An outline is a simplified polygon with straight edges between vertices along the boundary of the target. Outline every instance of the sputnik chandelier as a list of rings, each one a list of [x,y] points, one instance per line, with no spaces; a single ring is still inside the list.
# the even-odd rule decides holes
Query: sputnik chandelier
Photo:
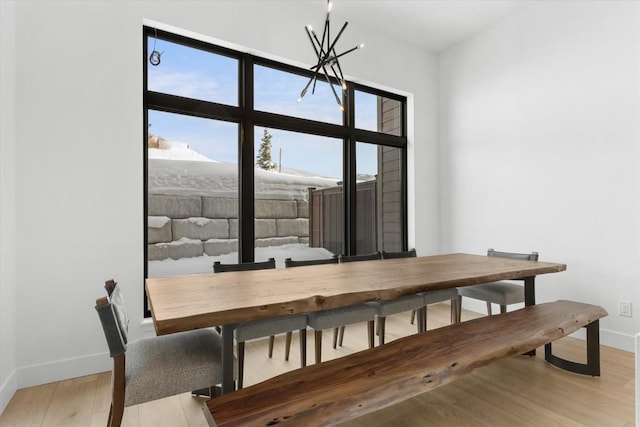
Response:
[[[330,40],[330,14],[332,7],[331,1],[327,0],[327,9],[323,33],[320,40],[311,25],[307,25],[305,29],[316,54],[318,62],[309,69],[315,72],[299,95],[298,102],[300,102],[305,95],[312,84],[312,94],[315,93],[316,82],[319,75],[323,74],[332,91],[340,109],[344,110],[342,99],[338,94],[334,86],[334,77],[340,84],[342,93],[345,97],[347,86],[339,62],[339,58],[355,50],[363,48],[365,44],[360,44],[340,54],[336,53],[335,46],[348,24],[346,21],[333,41]]]

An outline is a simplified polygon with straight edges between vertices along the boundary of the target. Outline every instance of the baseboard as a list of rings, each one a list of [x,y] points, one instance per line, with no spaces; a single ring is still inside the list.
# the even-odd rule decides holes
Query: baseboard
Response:
[[[627,351],[631,353],[635,353],[635,339],[634,335],[622,333],[605,329],[603,329],[601,323],[600,334],[600,341],[601,345],[612,347],[625,351]]]
[[[17,381],[17,375],[16,370],[13,370],[7,379],[0,387],[0,414],[2,414],[6,407],[18,388]]]
[[[109,371],[113,368],[112,364],[112,360],[106,352],[104,353],[94,354],[40,364],[22,367],[17,369],[17,387],[18,389],[84,376]]]

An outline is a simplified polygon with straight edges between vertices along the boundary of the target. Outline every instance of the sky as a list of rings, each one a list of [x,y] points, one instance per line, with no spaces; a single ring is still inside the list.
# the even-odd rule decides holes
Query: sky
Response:
[[[238,105],[237,84],[237,60],[168,42],[160,39],[149,38],[148,45],[149,52],[156,50],[161,53],[161,63],[156,66],[148,65],[148,90],[232,105]],[[314,94],[309,90],[299,103],[300,93],[309,80],[303,77],[257,65],[254,69],[255,109],[339,124],[342,119],[342,113],[327,83],[319,80]],[[156,111],[149,111],[149,132],[168,140],[187,143],[191,149],[213,160],[237,164],[238,124]],[[302,170],[318,176],[342,178],[342,141],[338,139],[302,134],[274,129],[269,129],[272,139],[272,162],[279,163],[281,154],[283,168]],[[375,131],[377,127],[376,96],[362,92],[356,92],[356,127]],[[357,173],[377,174],[377,157],[376,146],[359,142],[357,150]],[[254,140],[256,155],[264,132],[264,127],[256,127]]]

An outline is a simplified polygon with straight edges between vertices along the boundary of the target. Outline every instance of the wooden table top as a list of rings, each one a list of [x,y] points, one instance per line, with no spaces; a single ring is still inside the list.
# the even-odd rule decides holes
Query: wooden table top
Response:
[[[408,258],[380,260],[279,269],[179,276],[168,278],[150,278],[146,280],[146,289],[157,335],[297,313],[329,309],[372,300],[386,300],[417,292],[465,286],[502,280],[522,278],[566,270],[566,265],[558,263],[529,261],[457,253],[453,254]]]

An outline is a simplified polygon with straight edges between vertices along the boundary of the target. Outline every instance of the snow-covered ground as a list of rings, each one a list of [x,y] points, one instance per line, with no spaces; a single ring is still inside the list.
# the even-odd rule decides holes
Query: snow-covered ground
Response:
[[[179,275],[212,273],[214,261],[233,264],[238,262],[238,253],[234,252],[216,257],[209,256],[205,256],[190,258],[183,258],[178,260],[168,259],[160,261],[150,261],[148,264],[148,277],[169,277]],[[302,244],[294,244],[290,245],[274,246],[255,249],[255,261],[265,261],[271,257],[275,258],[277,268],[284,268],[284,261],[287,257],[296,260],[307,260],[329,258],[334,254],[323,248],[310,248],[306,245]]]

